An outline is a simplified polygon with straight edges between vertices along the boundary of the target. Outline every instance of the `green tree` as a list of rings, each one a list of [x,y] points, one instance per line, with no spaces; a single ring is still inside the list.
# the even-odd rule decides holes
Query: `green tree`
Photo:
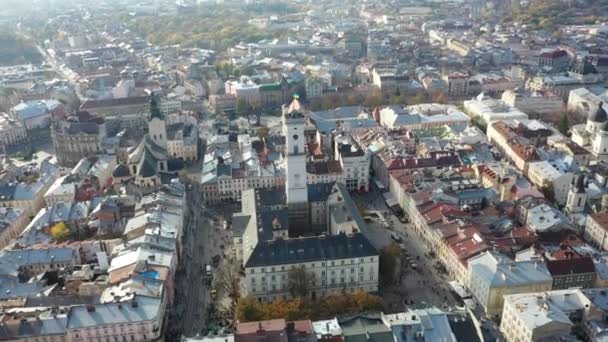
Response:
[[[265,303],[258,302],[256,299],[249,297],[240,299],[237,306],[236,315],[237,319],[243,322],[258,321],[266,319],[266,312]]]
[[[246,100],[242,98],[240,98],[239,100],[238,98],[236,110],[239,115],[243,115],[248,113],[250,111],[250,107]]]
[[[303,265],[302,266],[294,267],[290,268],[287,275],[288,281],[287,287],[290,293],[293,297],[304,298],[308,295],[312,286],[314,279],[314,275],[312,272],[308,272]]]
[[[54,240],[59,241],[63,241],[67,239],[68,239],[71,234],[70,230],[64,222],[61,222],[57,223],[51,227],[51,236]]]
[[[407,105],[416,105],[427,102],[427,96],[425,92],[419,91],[421,92],[417,92],[414,96],[406,97],[405,101]]]
[[[395,281],[395,277],[398,264],[398,259],[400,255],[400,249],[398,245],[394,243],[390,245],[383,248],[380,253],[379,262],[379,269],[381,285],[385,286],[389,286]]]
[[[541,192],[542,192],[544,197],[549,201],[554,202],[555,200],[555,194],[554,189],[552,185],[548,186],[541,188]]]

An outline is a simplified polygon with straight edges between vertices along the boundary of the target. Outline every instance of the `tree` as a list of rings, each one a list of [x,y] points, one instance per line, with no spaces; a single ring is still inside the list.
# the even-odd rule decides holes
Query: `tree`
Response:
[[[266,308],[265,319],[273,319],[284,318],[289,321],[302,319],[304,317],[309,317],[308,307],[301,299],[297,298],[292,300],[277,300],[267,304],[265,310]]]
[[[383,104],[384,102],[384,97],[381,91],[377,89],[374,89],[370,94],[369,93],[365,99],[364,104],[364,105],[368,107],[374,108],[379,106]]]
[[[236,110],[239,115],[241,115],[247,113],[250,109],[249,105],[245,99],[241,98],[239,100],[238,98]]]
[[[443,104],[447,103],[447,97],[444,92],[439,92],[441,93],[436,94],[433,99],[433,102]]]
[[[289,270],[287,275],[288,279],[288,289],[290,293],[293,297],[305,298],[308,294],[312,286],[314,279],[314,274],[310,272],[306,271],[304,265],[296,267],[293,267]]]
[[[555,200],[555,196],[554,187],[551,185],[543,187],[540,189],[543,194],[544,197],[549,201],[554,202]]]
[[[219,288],[223,290],[228,296],[231,300],[231,305],[234,310],[238,301],[240,297],[241,290],[240,277],[240,270],[238,264],[224,263],[222,267],[216,273],[214,277],[214,288]]]
[[[237,319],[243,322],[258,321],[266,319],[266,313],[265,303],[259,303],[256,299],[249,297],[245,298],[241,298],[238,303],[237,307],[236,314]]]
[[[59,241],[63,241],[69,238],[71,232],[70,230],[64,222],[59,222],[52,226],[51,231],[51,235],[54,240]]]
[[[269,135],[270,131],[271,130],[267,127],[261,127],[257,129],[256,134],[260,139],[264,139],[265,138]]]
[[[327,110],[339,107],[341,104],[341,100],[337,95],[333,94],[328,94],[330,95],[323,96],[321,99],[321,109]]]
[[[558,123],[558,128],[561,133],[565,135],[567,135],[569,131],[570,127],[569,119],[567,111],[563,111]]]
[[[369,311],[377,311],[382,310],[382,302],[380,297],[365,292],[359,291],[354,293],[346,293],[324,297],[316,300],[296,298],[291,300],[278,300],[271,302],[259,302],[253,298],[243,298],[239,301],[236,312],[236,318],[242,322],[265,320],[283,318],[289,321],[308,319],[315,320],[330,319],[339,315],[345,315]]]
[[[427,102],[427,95],[425,92],[421,91],[418,91],[415,96],[410,99],[410,104],[412,105],[419,104]]]
[[[400,249],[398,245],[394,243],[390,245],[383,248],[380,253],[379,262],[379,267],[380,279],[381,285],[386,286],[392,284],[395,280],[395,274],[397,266],[397,260],[400,254]]]

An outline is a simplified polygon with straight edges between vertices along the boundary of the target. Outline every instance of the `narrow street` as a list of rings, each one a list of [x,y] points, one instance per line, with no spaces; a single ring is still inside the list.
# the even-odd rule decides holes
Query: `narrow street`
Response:
[[[206,316],[209,299],[209,290],[205,273],[205,264],[210,263],[210,257],[207,252],[206,243],[209,239],[209,225],[205,216],[205,212],[201,205],[197,189],[193,187],[187,194],[187,210],[189,210],[189,221],[184,227],[185,232],[184,241],[184,252],[180,268],[180,278],[176,280],[177,292],[177,322],[181,327],[181,332],[186,336],[193,336],[205,329]]]
[[[184,237],[183,242],[184,250],[182,259],[180,263],[176,281],[176,316],[174,322],[176,333],[189,337],[206,334],[210,320],[208,314],[213,301],[210,295],[213,273],[217,270],[213,269],[211,277],[207,276],[205,269],[206,265],[212,265],[213,256],[219,256],[222,264],[224,255],[224,250],[228,251],[231,247],[231,232],[223,229],[223,220],[219,217],[225,215],[220,209],[203,207],[200,200],[200,195],[195,184],[187,193],[187,205],[188,215],[184,227]]]

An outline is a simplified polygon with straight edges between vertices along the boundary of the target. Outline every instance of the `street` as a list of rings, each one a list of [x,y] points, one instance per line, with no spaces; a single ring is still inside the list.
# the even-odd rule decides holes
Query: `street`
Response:
[[[379,219],[373,220],[369,225],[373,232],[372,241],[386,241],[379,245],[387,245],[392,242],[391,235],[395,234],[401,238],[400,246],[402,251],[398,284],[381,290],[380,294],[383,298],[387,309],[393,312],[401,311],[405,305],[413,306],[420,305],[433,305],[440,308],[448,306],[455,307],[458,302],[450,290],[448,284],[449,280],[447,274],[441,273],[434,267],[436,260],[430,257],[431,252],[426,245],[419,240],[410,224],[402,223],[388,208],[380,192],[371,191],[363,194],[353,194],[353,198],[357,204],[365,208],[369,211],[378,211],[382,213],[389,225],[389,229],[383,228]],[[411,268],[411,263],[417,264],[415,269]]]
[[[218,254],[223,260],[224,250],[229,250],[231,241],[229,232],[223,229],[223,224],[220,218],[213,219],[214,215],[213,211],[202,206],[199,192],[195,185],[187,193],[188,214],[184,226],[184,236],[183,240],[184,250],[176,280],[176,311],[175,324],[179,333],[189,337],[206,332],[210,320],[208,316],[210,305],[212,301],[210,294],[212,279],[206,275],[205,266],[212,264],[212,258]]]

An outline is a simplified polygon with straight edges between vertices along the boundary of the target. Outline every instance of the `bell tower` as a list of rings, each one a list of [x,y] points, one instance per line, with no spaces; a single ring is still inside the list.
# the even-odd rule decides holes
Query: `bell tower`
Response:
[[[289,218],[289,235],[295,237],[308,234],[310,230],[309,220],[308,195],[306,176],[306,157],[304,132],[306,125],[306,118],[300,110],[300,105],[296,96],[289,107],[283,108],[283,118],[282,116],[283,131],[286,141],[286,152],[287,164],[286,171],[287,175],[286,180],[286,194]]]
[[[165,119],[160,110],[160,105],[158,95],[152,94],[150,102],[150,117],[148,123],[148,136],[159,146],[166,149],[167,147],[167,136]]]

